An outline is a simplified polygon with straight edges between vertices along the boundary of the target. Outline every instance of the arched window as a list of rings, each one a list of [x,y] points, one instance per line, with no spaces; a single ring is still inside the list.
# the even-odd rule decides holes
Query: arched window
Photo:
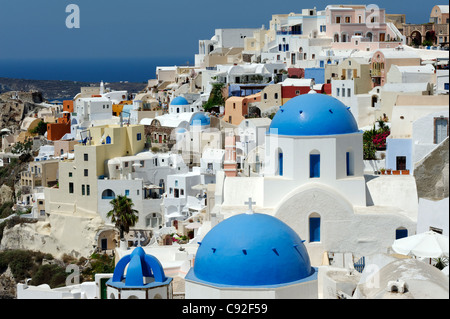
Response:
[[[403,227],[400,227],[396,229],[396,239],[400,239],[408,236],[408,231],[407,229]]]
[[[278,99],[278,93],[274,93],[274,99]]]
[[[110,189],[105,189],[102,193],[102,199],[114,199],[115,197],[115,193]]]
[[[339,34],[335,34],[334,37],[334,42],[339,42]]]
[[[265,100],[267,100],[267,93],[264,93],[263,98]]]
[[[111,137],[108,135],[106,138],[106,144],[111,144]]]
[[[314,213],[310,215],[309,220],[309,242],[320,242],[320,233],[321,219],[319,214],[315,213]]]
[[[315,150],[310,153],[310,178],[319,178],[320,176],[320,152],[319,152],[316,150]]]

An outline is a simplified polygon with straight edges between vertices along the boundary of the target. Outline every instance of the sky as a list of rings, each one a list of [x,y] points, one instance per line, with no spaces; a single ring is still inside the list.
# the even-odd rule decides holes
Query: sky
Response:
[[[179,57],[193,57],[198,51],[198,40],[209,39],[214,35],[214,29],[227,28],[259,28],[263,25],[268,28],[272,14],[300,13],[302,9],[315,7],[322,11],[328,4],[375,4],[385,9],[387,13],[405,13],[407,23],[426,23],[434,3],[421,0],[383,0],[368,2],[357,1],[289,0],[229,0],[225,1],[203,0],[71,0],[0,0],[0,60],[85,59]],[[68,28],[65,21],[73,11],[66,12],[66,7],[73,3],[79,7],[79,28]]]

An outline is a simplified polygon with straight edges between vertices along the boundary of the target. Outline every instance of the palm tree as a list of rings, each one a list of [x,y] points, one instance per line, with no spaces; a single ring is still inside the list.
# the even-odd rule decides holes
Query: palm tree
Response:
[[[124,233],[129,233],[129,228],[134,226],[138,220],[138,211],[132,208],[134,205],[131,199],[126,196],[119,195],[110,201],[113,208],[107,213],[107,217],[111,218],[111,222],[115,223],[115,226],[119,231],[121,241],[124,237]]]

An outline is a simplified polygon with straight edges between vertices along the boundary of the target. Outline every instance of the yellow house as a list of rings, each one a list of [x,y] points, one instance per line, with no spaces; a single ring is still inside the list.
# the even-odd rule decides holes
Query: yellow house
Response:
[[[115,157],[133,155],[142,151],[145,145],[144,132],[144,125],[130,125],[122,127],[118,125],[106,125],[104,126],[92,127],[82,133],[82,138],[87,137],[85,143],[74,145],[74,159],[63,160],[59,162],[59,188],[45,188],[45,200],[46,214],[59,213],[88,217],[96,217],[98,204],[97,183],[98,179],[105,174],[105,165],[106,161]]]

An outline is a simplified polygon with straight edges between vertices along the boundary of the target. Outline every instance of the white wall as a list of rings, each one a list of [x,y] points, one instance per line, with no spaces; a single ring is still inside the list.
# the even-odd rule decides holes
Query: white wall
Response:
[[[430,230],[430,227],[438,228],[443,230],[443,235],[449,236],[449,197],[436,201],[428,200],[423,198],[419,198],[419,209],[417,225],[417,233],[422,233]]]

